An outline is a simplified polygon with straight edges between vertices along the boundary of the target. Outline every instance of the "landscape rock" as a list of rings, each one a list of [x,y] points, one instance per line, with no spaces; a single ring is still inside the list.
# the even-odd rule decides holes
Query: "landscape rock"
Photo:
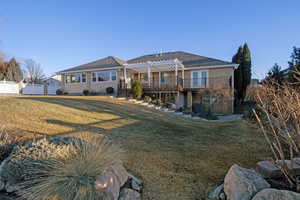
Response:
[[[120,192],[120,196],[118,200],[141,200],[141,197],[140,193],[139,193],[136,191],[131,189],[125,188]]]
[[[284,177],[280,169],[274,162],[270,161],[261,161],[256,164],[256,169],[259,173],[263,175],[264,178],[279,178]],[[290,171],[291,171],[296,175],[300,175],[300,165],[299,158],[294,159],[293,165],[292,162],[290,160],[286,160],[285,163]],[[283,165],[283,161],[278,161],[277,165]]]
[[[133,175],[129,173],[128,174],[131,188],[137,191],[137,192],[141,192],[143,185],[142,187],[142,182],[137,178]]]
[[[0,200],[13,200],[16,199],[5,194],[0,194]]]
[[[224,184],[220,184],[222,185],[216,187],[211,191],[210,191],[208,195],[208,199],[215,200],[224,199],[221,197],[223,193],[224,198],[225,196],[225,195],[223,191],[224,191]]]
[[[269,189],[265,189],[256,194],[252,200],[299,200],[300,198],[300,194],[291,191],[283,190]]]
[[[255,170],[243,168],[235,164],[229,169],[229,170],[225,177],[224,182],[224,191],[227,197],[227,199],[234,200],[249,200],[258,192],[262,190],[270,187],[269,183],[264,179],[263,179],[261,175],[256,172]]]
[[[96,180],[95,184],[96,190],[105,192],[108,196],[112,198],[112,200],[117,200],[119,196],[120,190],[121,187],[125,184],[128,179],[128,174],[125,168],[120,164],[114,164],[113,166],[109,168],[100,176],[96,178]]]

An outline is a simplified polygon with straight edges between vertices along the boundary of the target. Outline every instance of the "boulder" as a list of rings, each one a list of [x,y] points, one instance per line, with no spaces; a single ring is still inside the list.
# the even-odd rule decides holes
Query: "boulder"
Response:
[[[8,196],[9,195],[4,194],[0,194],[0,200],[15,200],[16,198]]]
[[[233,200],[249,200],[258,192],[262,190],[270,187],[269,183],[264,179],[263,179],[261,175],[254,171],[256,170],[243,168],[235,164],[229,169],[229,170],[225,177],[224,182],[224,190],[226,195],[228,199]]]
[[[263,175],[264,178],[279,178],[284,177],[284,176],[281,171],[279,166],[283,165],[285,161],[285,163],[288,169],[296,175],[299,176],[300,174],[300,165],[299,158],[295,158],[294,161],[293,165],[291,161],[292,160],[286,160],[283,162],[282,160],[277,162],[277,164],[271,161],[261,161],[256,164],[256,169],[259,173]]]
[[[299,200],[300,198],[300,194],[291,191],[283,190],[269,189],[265,189],[256,194],[252,200]]]
[[[223,195],[225,198],[224,192],[224,184],[220,184],[222,185],[216,187],[210,191],[208,195],[208,199],[215,200],[223,199],[222,197]]]
[[[128,179],[128,174],[125,168],[120,164],[114,164],[113,166],[104,171],[104,173],[100,176],[96,177],[95,186],[95,187],[97,191],[101,191],[105,193],[113,200],[117,200],[119,196],[120,190],[121,187],[125,184]]]
[[[141,200],[141,197],[140,193],[139,193],[136,191],[131,189],[125,188],[120,192],[120,196],[118,200]]]
[[[133,175],[129,173],[128,173],[130,185],[130,187],[138,192],[141,192],[143,185],[142,187],[142,182],[136,177]]]

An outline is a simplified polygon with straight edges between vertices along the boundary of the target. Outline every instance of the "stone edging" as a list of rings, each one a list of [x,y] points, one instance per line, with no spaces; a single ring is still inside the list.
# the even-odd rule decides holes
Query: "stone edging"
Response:
[[[162,106],[158,106],[151,104],[150,104],[146,102],[134,99],[129,99],[116,97],[116,99],[121,100],[122,100],[145,106],[149,107],[147,108],[152,108],[156,110],[168,113],[170,113],[177,116],[181,116],[181,117],[195,120],[199,120],[209,122],[231,122],[238,121],[242,119],[242,115],[231,115],[234,116],[236,117],[232,119],[227,119],[209,120],[201,117],[189,115],[182,112],[177,112],[173,110],[171,110]]]

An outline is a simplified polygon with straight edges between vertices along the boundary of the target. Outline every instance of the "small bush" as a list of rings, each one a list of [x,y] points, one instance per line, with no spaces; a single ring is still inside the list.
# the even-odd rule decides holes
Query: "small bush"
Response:
[[[107,87],[106,89],[106,93],[109,94],[113,94],[114,92],[114,88],[112,87]]]
[[[158,105],[158,106],[162,105],[162,103],[161,99],[156,99],[154,102],[154,104]]]
[[[56,90],[56,95],[63,95],[64,94],[63,90],[59,89]]]
[[[90,95],[94,96],[98,94],[96,93],[98,92],[92,91],[91,90]]]
[[[67,92],[62,93],[65,95],[66,95],[70,94]]]
[[[176,110],[178,112],[183,112],[183,107],[181,107]]]
[[[83,95],[87,96],[90,95],[90,91],[86,89],[84,90],[83,91]]]
[[[134,82],[132,87],[132,91],[133,97],[137,99],[141,99],[143,92],[143,88],[141,82],[137,80],[137,81]]]
[[[145,102],[150,103],[152,102],[152,98],[149,96],[145,96],[144,98]]]

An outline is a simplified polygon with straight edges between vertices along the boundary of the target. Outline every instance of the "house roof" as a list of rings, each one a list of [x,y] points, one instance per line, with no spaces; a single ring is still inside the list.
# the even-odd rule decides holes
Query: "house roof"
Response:
[[[59,73],[75,71],[90,70],[102,68],[110,68],[119,67],[127,63],[123,60],[113,56],[110,56],[97,60],[96,61],[81,65],[64,70]]]
[[[128,60],[127,62],[119,58],[112,56],[110,56],[85,64],[70,68],[59,72],[60,73],[80,71],[91,70],[98,70],[102,68],[104,69],[111,68],[119,67],[123,66],[127,64],[142,63],[149,61],[156,61],[171,60],[178,59],[186,68],[195,67],[202,67],[224,65],[236,65],[233,63],[216,59],[202,56],[194,54],[181,51],[175,51],[173,52],[168,52],[157,54],[151,54],[142,56]]]
[[[127,63],[131,64],[134,63],[140,63],[150,61],[155,61],[177,59],[182,62],[182,64],[186,67],[196,67],[207,66],[222,65],[226,65],[235,64],[233,63],[216,59],[202,56],[194,54],[181,51],[175,51],[173,52],[169,52],[157,54],[153,54],[141,56],[133,59],[128,60]]]

